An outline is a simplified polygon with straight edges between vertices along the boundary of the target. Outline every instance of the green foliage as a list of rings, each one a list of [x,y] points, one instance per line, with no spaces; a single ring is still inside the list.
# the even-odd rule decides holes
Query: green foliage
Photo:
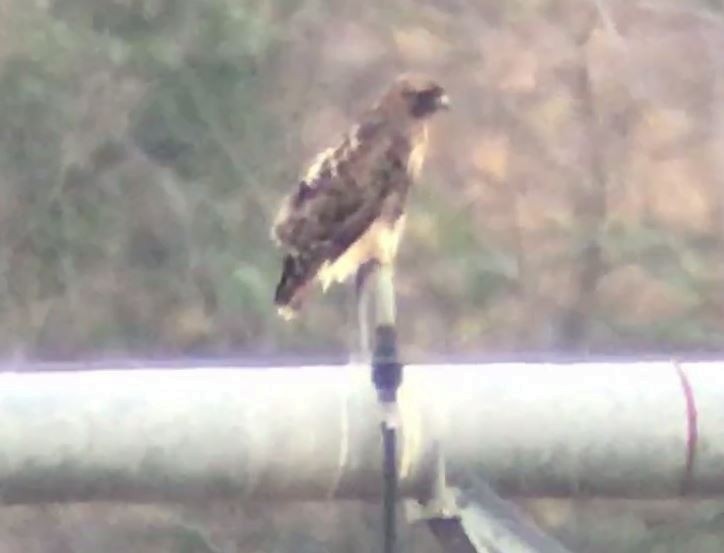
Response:
[[[273,118],[264,111],[258,68],[275,43],[273,25],[261,6],[251,6],[223,0],[204,2],[87,2],[66,0],[54,4],[52,15],[36,11],[22,12],[18,22],[27,26],[20,49],[0,65],[0,173],[5,179],[5,197],[16,206],[0,223],[7,247],[4,253],[6,292],[4,303],[16,313],[15,322],[29,347],[42,356],[46,344],[67,341],[86,352],[104,347],[93,325],[86,327],[87,336],[71,338],[63,328],[47,329],[53,317],[33,322],[29,315],[38,301],[51,301],[42,311],[61,309],[83,326],[88,314],[78,302],[90,285],[114,272],[119,286],[105,293],[155,298],[158,313],[114,311],[115,297],[98,298],[109,311],[101,328],[120,348],[149,352],[159,345],[158,327],[173,314],[161,306],[202,303],[212,309],[213,299],[237,281],[234,272],[239,260],[267,240],[268,210],[259,194],[259,183],[279,168],[266,168],[259,153],[270,149]],[[108,90],[105,99],[92,96],[97,82]],[[201,271],[205,286],[186,276]],[[130,102],[122,95],[130,88]]]
[[[548,103],[550,76],[574,70],[570,55],[547,75],[545,62],[521,37],[501,42],[502,67],[478,60],[478,43],[464,33],[442,53],[421,43],[432,35],[443,44],[462,19],[467,25],[485,12],[502,26],[531,25],[553,50],[560,39],[553,23],[566,2],[483,3],[479,6],[423,6],[406,1],[360,6],[354,2],[194,0],[57,0],[50,4],[13,2],[4,28],[12,47],[0,58],[0,230],[4,247],[0,254],[0,352],[21,351],[30,356],[127,354],[332,351],[347,348],[354,325],[345,292],[338,290],[309,306],[305,318],[290,325],[280,323],[270,302],[280,258],[269,242],[268,229],[280,195],[293,181],[302,159],[326,144],[306,138],[317,115],[351,119],[363,107],[347,84],[334,83],[345,70],[370,83],[386,70],[378,52],[399,47],[421,65],[438,63],[447,55],[447,76],[465,122],[458,142],[434,163],[442,170],[416,188],[399,270],[403,298],[445,332],[411,324],[410,348],[420,351],[474,346],[497,325],[509,340],[498,347],[552,347],[558,317],[581,311],[589,324],[585,337],[590,347],[631,349],[716,348],[723,320],[715,300],[723,291],[710,260],[718,258],[723,243],[714,233],[686,233],[654,218],[632,224],[612,224],[595,209],[567,216],[561,204],[539,208],[549,217],[531,226],[537,208],[525,210],[528,186],[536,186],[540,200],[560,196],[560,176],[516,176],[512,168],[552,157],[529,132],[543,123],[528,121],[525,108],[514,114],[519,89],[554,111],[542,118],[562,127],[561,119],[576,110],[564,100]],[[635,267],[645,289],[665,290],[661,300],[674,306],[652,323],[633,319],[625,302],[583,302],[622,267]],[[472,165],[492,163],[502,190],[493,192],[471,175],[467,144],[477,144],[478,134],[495,128],[501,136],[474,150]],[[481,194],[508,208],[506,230],[488,228],[496,209],[477,203]],[[593,183],[570,192],[577,200],[596,193],[597,181],[585,176],[590,168],[575,167],[571,181]],[[348,29],[351,34],[330,38],[329,29]],[[349,114],[332,103],[344,97]],[[557,291],[549,282],[566,277]],[[507,88],[499,99],[497,79]],[[589,254],[599,244],[601,260]],[[655,120],[667,130],[665,115]],[[563,80],[550,90],[565,90]],[[302,58],[309,68],[295,67]]]

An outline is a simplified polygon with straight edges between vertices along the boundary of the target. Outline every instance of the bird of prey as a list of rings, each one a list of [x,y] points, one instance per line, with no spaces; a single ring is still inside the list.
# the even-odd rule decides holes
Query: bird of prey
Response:
[[[404,207],[409,188],[419,172],[425,155],[427,143],[427,123],[432,115],[449,106],[448,97],[443,88],[429,77],[418,75],[404,75],[397,78],[374,106],[346,133],[337,146],[326,149],[317,156],[293,191],[283,201],[272,228],[272,237],[284,252],[281,278],[276,289],[274,301],[283,318],[291,318],[299,309],[306,292],[314,281],[319,281],[324,291],[332,282],[342,282],[370,260],[386,265],[394,260],[404,220]]]

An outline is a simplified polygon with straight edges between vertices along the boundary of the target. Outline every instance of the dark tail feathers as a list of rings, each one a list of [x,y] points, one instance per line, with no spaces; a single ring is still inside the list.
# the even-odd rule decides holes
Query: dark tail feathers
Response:
[[[285,255],[283,262],[282,274],[275,291],[274,302],[280,310],[283,316],[288,317],[293,315],[293,313],[299,309],[301,301],[301,293],[312,278],[314,277],[315,265],[310,259],[306,259],[302,256]]]

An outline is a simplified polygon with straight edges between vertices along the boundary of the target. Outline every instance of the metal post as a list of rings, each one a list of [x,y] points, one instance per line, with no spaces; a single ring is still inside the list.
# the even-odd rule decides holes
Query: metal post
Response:
[[[395,319],[395,301],[393,271],[390,265],[382,264],[376,266],[367,279],[366,285],[372,288],[374,295],[374,331],[375,338],[372,362],[372,379],[375,386],[380,404],[382,418],[380,427],[382,436],[383,494],[383,553],[395,553],[397,544],[397,522],[396,518],[398,494],[397,434],[399,423],[397,400],[397,393],[402,377],[402,366],[399,361]],[[360,312],[366,309],[365,302],[360,302]],[[362,325],[361,335],[364,342],[366,334]],[[364,321],[366,313],[362,313],[359,320]],[[362,300],[366,293],[363,287]]]

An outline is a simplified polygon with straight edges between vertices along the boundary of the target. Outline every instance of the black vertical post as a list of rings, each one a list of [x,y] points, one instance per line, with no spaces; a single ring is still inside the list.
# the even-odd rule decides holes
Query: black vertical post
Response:
[[[393,325],[378,325],[375,331],[375,340],[372,363],[372,377],[383,411],[383,419],[381,425],[383,452],[383,553],[394,553],[397,548],[397,524],[396,520],[398,489],[397,454],[397,415],[396,410],[397,393],[402,377],[402,366],[398,359],[396,331]]]
[[[383,553],[394,553],[397,549],[397,530],[396,511],[398,486],[397,471],[396,444],[397,440],[396,431],[394,427],[387,425],[383,422],[381,425],[383,442],[383,483],[384,487],[383,494]]]
[[[373,383],[376,389],[382,412],[381,433],[382,440],[383,496],[383,553],[394,553],[397,549],[397,519],[398,477],[397,462],[398,422],[397,394],[402,378],[402,366],[399,362],[397,336],[395,326],[395,300],[392,268],[374,260],[364,264],[357,272],[356,285],[358,301],[360,332],[360,340],[363,352],[369,351],[367,345],[370,299],[374,305],[373,328],[374,332],[371,359]]]

